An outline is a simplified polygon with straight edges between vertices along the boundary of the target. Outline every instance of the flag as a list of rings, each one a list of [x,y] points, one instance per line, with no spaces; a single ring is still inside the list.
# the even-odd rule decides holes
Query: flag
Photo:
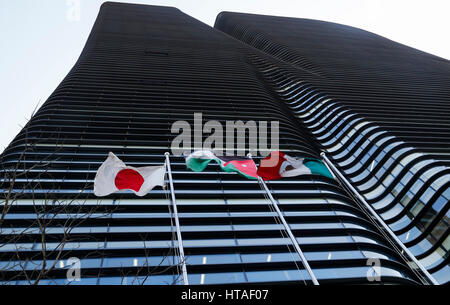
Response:
[[[273,151],[269,156],[262,160],[258,168],[257,173],[259,176],[265,180],[274,180],[286,177],[291,177],[308,174],[322,175],[330,178],[334,178],[326,166],[321,160],[307,157],[303,158],[295,158],[278,151]]]
[[[243,157],[233,156],[216,156],[212,151],[206,150],[199,150],[190,154],[186,159],[186,166],[190,169],[195,172],[199,172],[203,171],[210,162],[214,160],[221,168],[223,171],[230,172],[236,172],[241,175],[249,179],[258,179],[256,165],[252,159]]]
[[[113,193],[124,190],[130,190],[140,197],[144,196],[152,189],[156,186],[164,186],[164,179],[166,170],[165,165],[155,166],[151,166],[135,168],[130,166],[126,166],[120,159],[111,152],[110,152],[107,159],[103,163],[97,171],[94,183],[94,195],[101,197],[106,196]]]

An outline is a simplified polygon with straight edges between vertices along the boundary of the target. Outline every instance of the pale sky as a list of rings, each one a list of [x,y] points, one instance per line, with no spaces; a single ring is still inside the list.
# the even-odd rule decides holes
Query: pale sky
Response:
[[[1,108],[0,131],[0,153],[6,147],[30,117],[37,105],[41,106],[74,65],[79,56],[89,34],[103,0],[0,0],[0,79],[0,102]],[[444,0],[321,0],[186,0],[159,1],[145,0],[122,1],[123,2],[173,6],[213,27],[216,15],[222,11],[229,11],[315,19],[335,22],[364,29],[404,44],[450,60],[450,1]]]

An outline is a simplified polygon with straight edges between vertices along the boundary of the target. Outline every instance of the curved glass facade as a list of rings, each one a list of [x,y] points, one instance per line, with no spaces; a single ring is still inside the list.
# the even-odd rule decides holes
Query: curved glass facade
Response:
[[[221,13],[216,22],[216,27],[269,55],[249,54],[249,58],[276,95],[284,101],[348,180],[374,208],[401,240],[439,282],[445,283],[450,280],[449,257],[450,173],[448,145],[443,144],[450,138],[438,129],[444,125],[439,123],[447,116],[435,108],[423,110],[421,118],[415,121],[410,107],[402,104],[407,97],[398,94],[395,98],[389,89],[393,84],[387,79],[399,81],[393,73],[405,73],[404,78],[413,79],[416,72],[398,58],[399,64],[392,68],[392,74],[379,67],[385,64],[392,64],[392,60],[381,56],[366,63],[365,54],[360,53],[358,45],[364,45],[370,50],[383,52],[380,45],[389,43],[381,37],[376,39],[369,33],[335,24],[309,20],[229,13]],[[441,105],[437,92],[429,92],[431,96],[416,98],[414,107],[423,108],[430,102]],[[401,88],[419,96],[433,74],[423,71],[424,84],[418,89],[407,83]],[[391,56],[401,53],[410,56],[416,56],[418,66],[428,64],[427,57],[415,55],[417,51],[408,48],[392,52]],[[432,65],[435,69],[442,70],[443,83],[449,84],[450,65],[446,64],[446,69]],[[305,57],[311,63],[315,61],[316,65],[297,65]],[[368,67],[379,74],[369,81]],[[444,138],[439,146],[427,141],[431,139]],[[344,41],[352,41],[352,46],[345,45],[346,54],[341,52]],[[411,114],[409,129],[404,126],[407,114]],[[397,116],[388,113],[390,106],[395,107]],[[352,91],[345,91],[347,86],[354,86]],[[348,79],[349,75],[356,76],[360,79]],[[283,49],[289,49],[289,57]],[[323,55],[312,55],[313,51]],[[336,43],[335,47],[331,47],[332,42]],[[385,83],[376,85],[376,81]],[[423,137],[428,131],[429,137]],[[329,34],[336,34],[332,39]]]
[[[141,199],[125,192],[99,199],[93,195],[92,186],[97,169],[111,150],[129,166],[160,165],[175,136],[171,131],[172,123],[183,120],[194,126],[194,113],[202,113],[204,121],[275,121],[280,123],[280,150],[292,155],[319,158],[322,148],[436,278],[445,283],[448,240],[448,167],[441,155],[426,153],[391,132],[387,126],[362,115],[303,76],[326,77],[328,71],[286,46],[254,33],[251,28],[237,21],[235,33],[221,26],[233,14],[221,13],[215,27],[253,45],[255,49],[203,24],[174,8],[112,3],[104,3],[81,56],[72,70],[1,156],[4,212],[1,222],[0,266],[1,282],[7,284],[68,284],[66,274],[73,266],[69,258],[79,258],[81,268],[81,281],[70,284],[183,284],[169,190],[157,188]],[[170,156],[189,284],[270,283],[313,283],[270,201],[258,182],[245,179],[235,173],[224,172],[213,163],[202,173],[188,171],[183,156]],[[316,175],[305,175],[266,183],[271,194],[281,210],[319,283],[370,283],[417,284],[421,281],[362,210],[336,180]],[[373,259],[380,263],[381,281],[371,281]],[[198,145],[196,137],[192,137],[192,146]]]

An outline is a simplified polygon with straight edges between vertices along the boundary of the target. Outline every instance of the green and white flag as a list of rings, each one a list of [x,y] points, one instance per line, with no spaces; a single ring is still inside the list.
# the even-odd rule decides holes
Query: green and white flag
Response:
[[[258,179],[256,165],[252,159],[243,157],[233,156],[216,156],[212,151],[206,150],[199,150],[192,153],[186,157],[186,166],[190,169],[195,172],[202,172],[207,166],[211,161],[215,161],[219,165],[223,171],[228,172],[236,172],[242,176],[251,179]]]

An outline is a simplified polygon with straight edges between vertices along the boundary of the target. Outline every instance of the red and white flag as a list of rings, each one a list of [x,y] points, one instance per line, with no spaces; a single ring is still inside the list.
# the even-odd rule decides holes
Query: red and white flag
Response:
[[[136,195],[141,197],[145,195],[156,186],[160,186],[164,187],[164,179],[166,171],[166,165],[141,167],[137,168],[128,166],[124,163],[116,156],[111,151],[107,158],[100,167],[97,172],[94,183],[94,195],[101,197],[106,196],[113,193],[124,190],[132,190]]]
[[[301,175],[321,175],[333,179],[333,176],[326,166],[321,160],[307,157],[299,158],[292,157],[278,151],[273,151],[270,155],[261,161],[257,171],[257,174],[264,180],[274,180],[289,177],[293,177]]]

